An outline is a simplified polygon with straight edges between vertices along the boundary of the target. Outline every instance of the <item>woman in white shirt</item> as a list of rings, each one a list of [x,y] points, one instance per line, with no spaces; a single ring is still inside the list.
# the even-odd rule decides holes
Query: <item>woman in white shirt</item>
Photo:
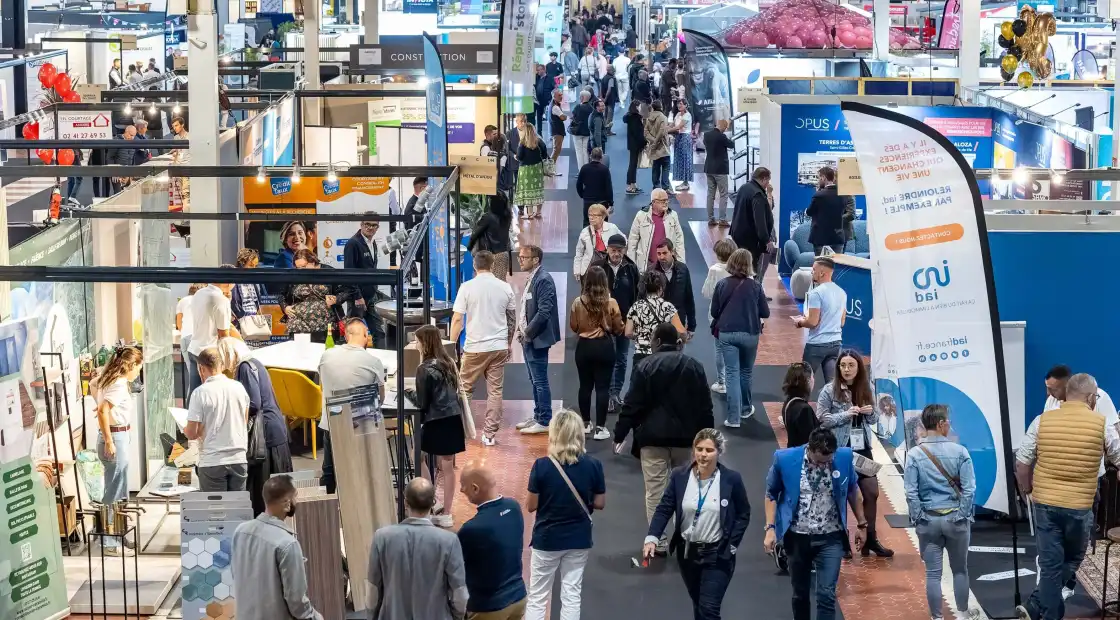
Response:
[[[673,136],[672,169],[672,178],[683,182],[674,189],[678,191],[689,191],[689,181],[694,177],[693,160],[695,152],[693,144],[692,127],[692,116],[688,110],[686,99],[677,99],[675,113],[670,120],[668,132]]]
[[[693,442],[693,461],[687,466],[675,469],[651,521],[643,547],[643,557],[647,562],[655,555],[657,543],[667,526],[670,518],[675,516],[676,529],[669,543],[669,553],[675,553],[682,577],[692,600],[695,620],[719,618],[723,598],[734,571],[736,552],[749,523],[750,507],[741,475],[718,462],[718,457],[725,450],[725,438],[718,430],[707,428],[698,432]]]
[[[97,402],[96,416],[100,432],[97,442],[97,451],[104,470],[104,490],[101,500],[102,504],[108,505],[127,498],[128,494],[127,474],[129,465],[130,439],[129,433],[134,414],[134,400],[129,384],[137,379],[142,368],[143,356],[140,350],[134,347],[121,347],[116,350],[99,376],[93,380],[91,387]],[[120,540],[107,536],[103,541],[104,552],[111,555],[121,554]]]
[[[608,209],[600,204],[593,204],[588,207],[589,224],[579,235],[575,254],[573,272],[577,281],[581,278],[595,258],[599,256],[606,256],[607,243],[614,234],[623,234],[616,225],[606,221],[608,214]]]
[[[721,280],[728,277],[727,262],[732,253],[739,248],[731,237],[726,237],[716,242],[713,249],[718,262],[711,266],[702,287],[702,296],[710,302],[713,296],[716,285]],[[725,375],[725,365],[718,337],[715,342],[716,346],[716,357],[717,381],[710,386],[712,391],[721,394],[726,394]]]

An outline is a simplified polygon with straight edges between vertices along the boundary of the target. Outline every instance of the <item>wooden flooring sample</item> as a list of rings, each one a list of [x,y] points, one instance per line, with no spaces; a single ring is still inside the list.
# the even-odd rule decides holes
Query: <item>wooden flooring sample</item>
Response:
[[[339,501],[336,495],[323,495],[310,497],[300,492],[297,511],[294,517],[294,528],[307,562],[308,596],[315,609],[326,619],[345,618],[345,581],[341,548]]]

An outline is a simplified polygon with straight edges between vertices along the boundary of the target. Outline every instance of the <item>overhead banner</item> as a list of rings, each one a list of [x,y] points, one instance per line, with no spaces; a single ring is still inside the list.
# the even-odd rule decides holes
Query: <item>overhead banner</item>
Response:
[[[427,80],[425,105],[427,156],[428,166],[446,166],[448,162],[447,118],[446,97],[442,60],[432,40],[427,35],[423,36],[425,73]],[[450,275],[448,262],[449,228],[449,204],[447,199],[437,203],[433,200],[428,204],[432,212],[428,233],[428,241],[431,282],[433,299],[449,300]],[[444,180],[439,178],[429,180],[433,188]]]
[[[685,88],[688,105],[692,115],[694,132],[702,133],[714,128],[718,119],[731,120],[731,105],[730,72],[727,58],[722,46],[708,35],[693,30],[683,29],[685,48],[683,56],[686,69]]]
[[[842,102],[841,106],[865,182],[870,249],[881,283],[874,306],[885,304],[890,340],[888,344],[899,379],[899,391],[907,410],[918,410],[933,402],[948,405],[951,430],[971,453],[976,475],[976,504],[995,511],[1008,512],[1007,458],[1011,453],[1005,373],[992,267],[979,187],[968,161],[939,130],[903,114],[858,103]]]
[[[535,82],[534,55],[535,31],[539,0],[511,0],[502,4],[503,18],[501,40],[504,47],[502,51],[500,78],[501,84],[501,109],[503,114],[528,113],[533,112],[533,87]]]

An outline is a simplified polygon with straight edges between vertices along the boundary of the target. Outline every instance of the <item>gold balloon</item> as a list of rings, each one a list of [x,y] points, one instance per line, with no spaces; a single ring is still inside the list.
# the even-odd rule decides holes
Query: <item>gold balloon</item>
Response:
[[[1017,80],[1018,84],[1021,88],[1026,89],[1030,88],[1033,84],[1034,80],[1032,74],[1028,72],[1024,71],[1018,75]]]
[[[1056,32],[1056,21],[1053,14],[1049,13],[1039,14],[1036,20],[1037,24],[1037,29],[1046,36],[1053,36]]]
[[[1019,59],[1009,53],[1004,55],[1001,61],[1001,68],[1008,73],[1013,73],[1019,64]]]
[[[1001,26],[1001,33],[1006,39],[1010,41],[1014,40],[1015,36],[1013,30],[1012,21],[1004,21]]]
[[[1050,76],[1052,69],[1052,64],[1050,60],[1044,57],[1037,62],[1032,68],[1039,79],[1044,80]]]

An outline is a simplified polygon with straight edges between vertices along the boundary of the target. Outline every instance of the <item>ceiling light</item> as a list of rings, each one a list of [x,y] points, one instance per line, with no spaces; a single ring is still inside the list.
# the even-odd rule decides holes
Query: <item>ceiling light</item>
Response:
[[[132,113],[132,109],[130,104],[126,103],[125,108],[124,106],[123,112],[125,115],[129,115]]]
[[[1052,171],[1051,176],[1051,184],[1056,185],[1061,185],[1064,179],[1064,175],[1058,171]]]
[[[155,104],[153,103],[149,106],[149,110],[148,110],[150,114],[155,114],[157,113],[157,109]]]
[[[1026,168],[1020,166],[1014,170],[1012,177],[1013,181],[1018,184],[1023,184],[1027,183],[1030,179],[1030,175]]]
[[[297,183],[300,179],[300,171],[298,166],[294,166],[292,174],[290,178],[293,183]]]
[[[175,114],[179,114],[181,110],[180,106],[177,103],[173,108],[173,113]]]
[[[333,183],[338,181],[338,177],[335,170],[333,164],[329,164],[328,167],[327,177],[326,178],[328,182]]]
[[[424,77],[420,77],[418,81],[418,85],[422,88],[426,88],[429,82],[428,78]]]
[[[266,173],[265,168],[263,165],[258,168],[258,170],[256,178],[259,183],[263,183],[266,178]]]

